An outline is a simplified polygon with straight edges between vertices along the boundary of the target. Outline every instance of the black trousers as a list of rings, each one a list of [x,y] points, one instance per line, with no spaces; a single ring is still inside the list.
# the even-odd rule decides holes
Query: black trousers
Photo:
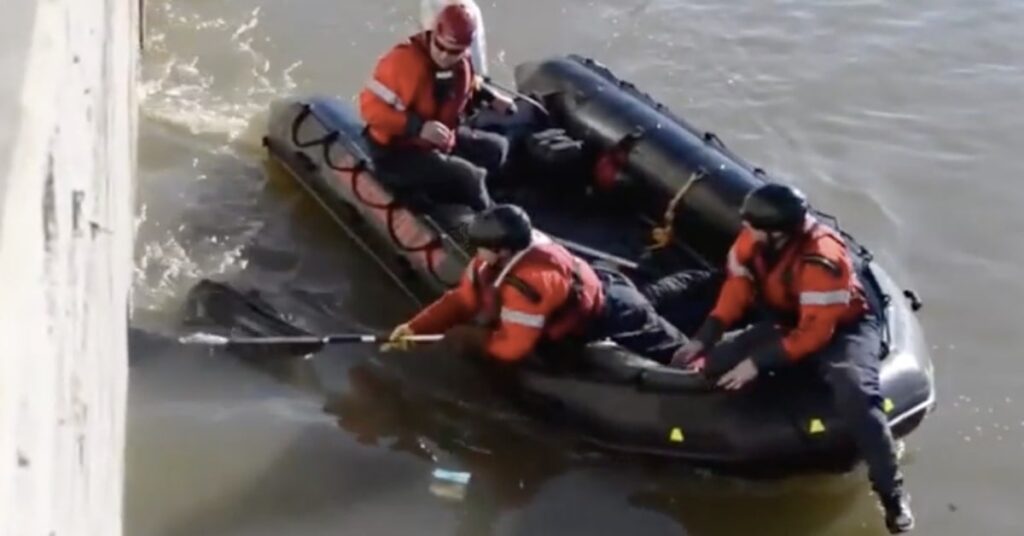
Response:
[[[848,425],[858,449],[868,466],[869,477],[876,493],[883,497],[891,497],[902,483],[895,452],[894,443],[883,408],[883,398],[880,393],[879,372],[882,331],[880,320],[872,314],[868,314],[857,323],[837,330],[831,342],[821,350],[805,358],[809,367],[830,386],[838,413]],[[709,352],[705,372],[709,376],[718,377],[752,354],[758,347],[779,336],[775,323],[763,322],[754,325],[731,339],[718,344]]]
[[[378,174],[378,179],[387,186],[400,198],[432,204],[448,204],[465,205],[476,211],[488,208],[492,203],[487,187],[488,179],[500,173],[505,164],[509,146],[508,141],[499,134],[463,127],[456,129],[456,143],[452,153],[448,154],[435,150],[385,147],[370,142],[371,152]]]
[[[692,337],[714,307],[724,279],[724,272],[701,269],[691,269],[677,272],[660,278],[642,287],[641,292],[652,304],[657,312],[685,334]]]
[[[676,350],[688,341],[687,336],[657,312],[652,304],[623,274],[598,269],[597,273],[603,284],[605,299],[604,307],[595,327],[593,339],[607,337],[623,347],[638,354],[655,360],[667,365]]]

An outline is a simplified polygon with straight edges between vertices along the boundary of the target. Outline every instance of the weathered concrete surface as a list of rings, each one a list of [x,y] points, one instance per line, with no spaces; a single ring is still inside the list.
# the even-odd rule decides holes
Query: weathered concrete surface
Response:
[[[0,21],[0,290],[0,535],[87,535],[118,536],[121,532],[124,426],[127,375],[126,320],[131,269],[133,187],[136,129],[135,73],[137,57],[137,3],[133,0],[5,0]]]

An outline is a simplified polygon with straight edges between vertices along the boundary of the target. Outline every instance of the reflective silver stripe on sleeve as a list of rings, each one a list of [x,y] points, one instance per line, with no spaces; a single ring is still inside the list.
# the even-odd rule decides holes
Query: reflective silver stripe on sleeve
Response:
[[[375,79],[371,79],[367,84],[366,87],[369,91],[396,110],[400,112],[406,111],[406,106],[391,89]]]
[[[503,307],[500,313],[500,317],[502,321],[523,325],[529,327],[540,329],[544,326],[545,319],[543,315],[531,314]]]
[[[800,292],[800,303],[803,305],[844,305],[849,303],[852,294],[847,290],[837,290],[824,292],[818,291]]]

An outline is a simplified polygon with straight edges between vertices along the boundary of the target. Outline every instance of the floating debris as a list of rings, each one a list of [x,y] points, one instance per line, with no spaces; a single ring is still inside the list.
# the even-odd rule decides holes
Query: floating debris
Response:
[[[456,501],[460,501],[464,500],[471,477],[471,473],[463,471],[454,471],[441,468],[435,468],[432,473],[432,481],[429,488],[431,493],[436,496],[446,499]]]

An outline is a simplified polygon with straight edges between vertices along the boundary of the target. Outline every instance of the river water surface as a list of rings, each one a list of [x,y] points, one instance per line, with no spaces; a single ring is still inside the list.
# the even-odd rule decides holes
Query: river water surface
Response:
[[[939,408],[907,442],[903,462],[923,536],[1019,536],[1024,495],[1024,335],[1020,318],[1024,256],[1024,38],[1024,4],[1013,0],[851,1],[520,0],[483,3],[492,75],[507,83],[515,63],[573,51],[596,58],[702,128],[713,130],[746,159],[798,185],[872,249],[902,284],[917,289],[926,303],[920,314],[938,371]],[[555,432],[538,430],[498,407],[490,419],[423,396],[372,372],[381,359],[372,348],[337,348],[300,367],[269,371],[148,339],[135,341],[131,373],[126,534],[134,536],[225,535],[583,534],[798,535],[863,536],[885,534],[862,474],[795,479],[773,484],[740,482],[678,470],[653,469],[572,452]],[[415,310],[350,241],[265,162],[259,142],[270,101],[290,94],[317,93],[350,96],[359,90],[378,55],[413,29],[419,2],[220,0],[149,0],[141,127],[138,227],[133,322],[148,331],[171,332],[188,288],[206,276],[261,290],[308,328],[339,331],[388,328]],[[431,470],[440,467],[472,472],[471,484],[460,502],[430,493]]]

